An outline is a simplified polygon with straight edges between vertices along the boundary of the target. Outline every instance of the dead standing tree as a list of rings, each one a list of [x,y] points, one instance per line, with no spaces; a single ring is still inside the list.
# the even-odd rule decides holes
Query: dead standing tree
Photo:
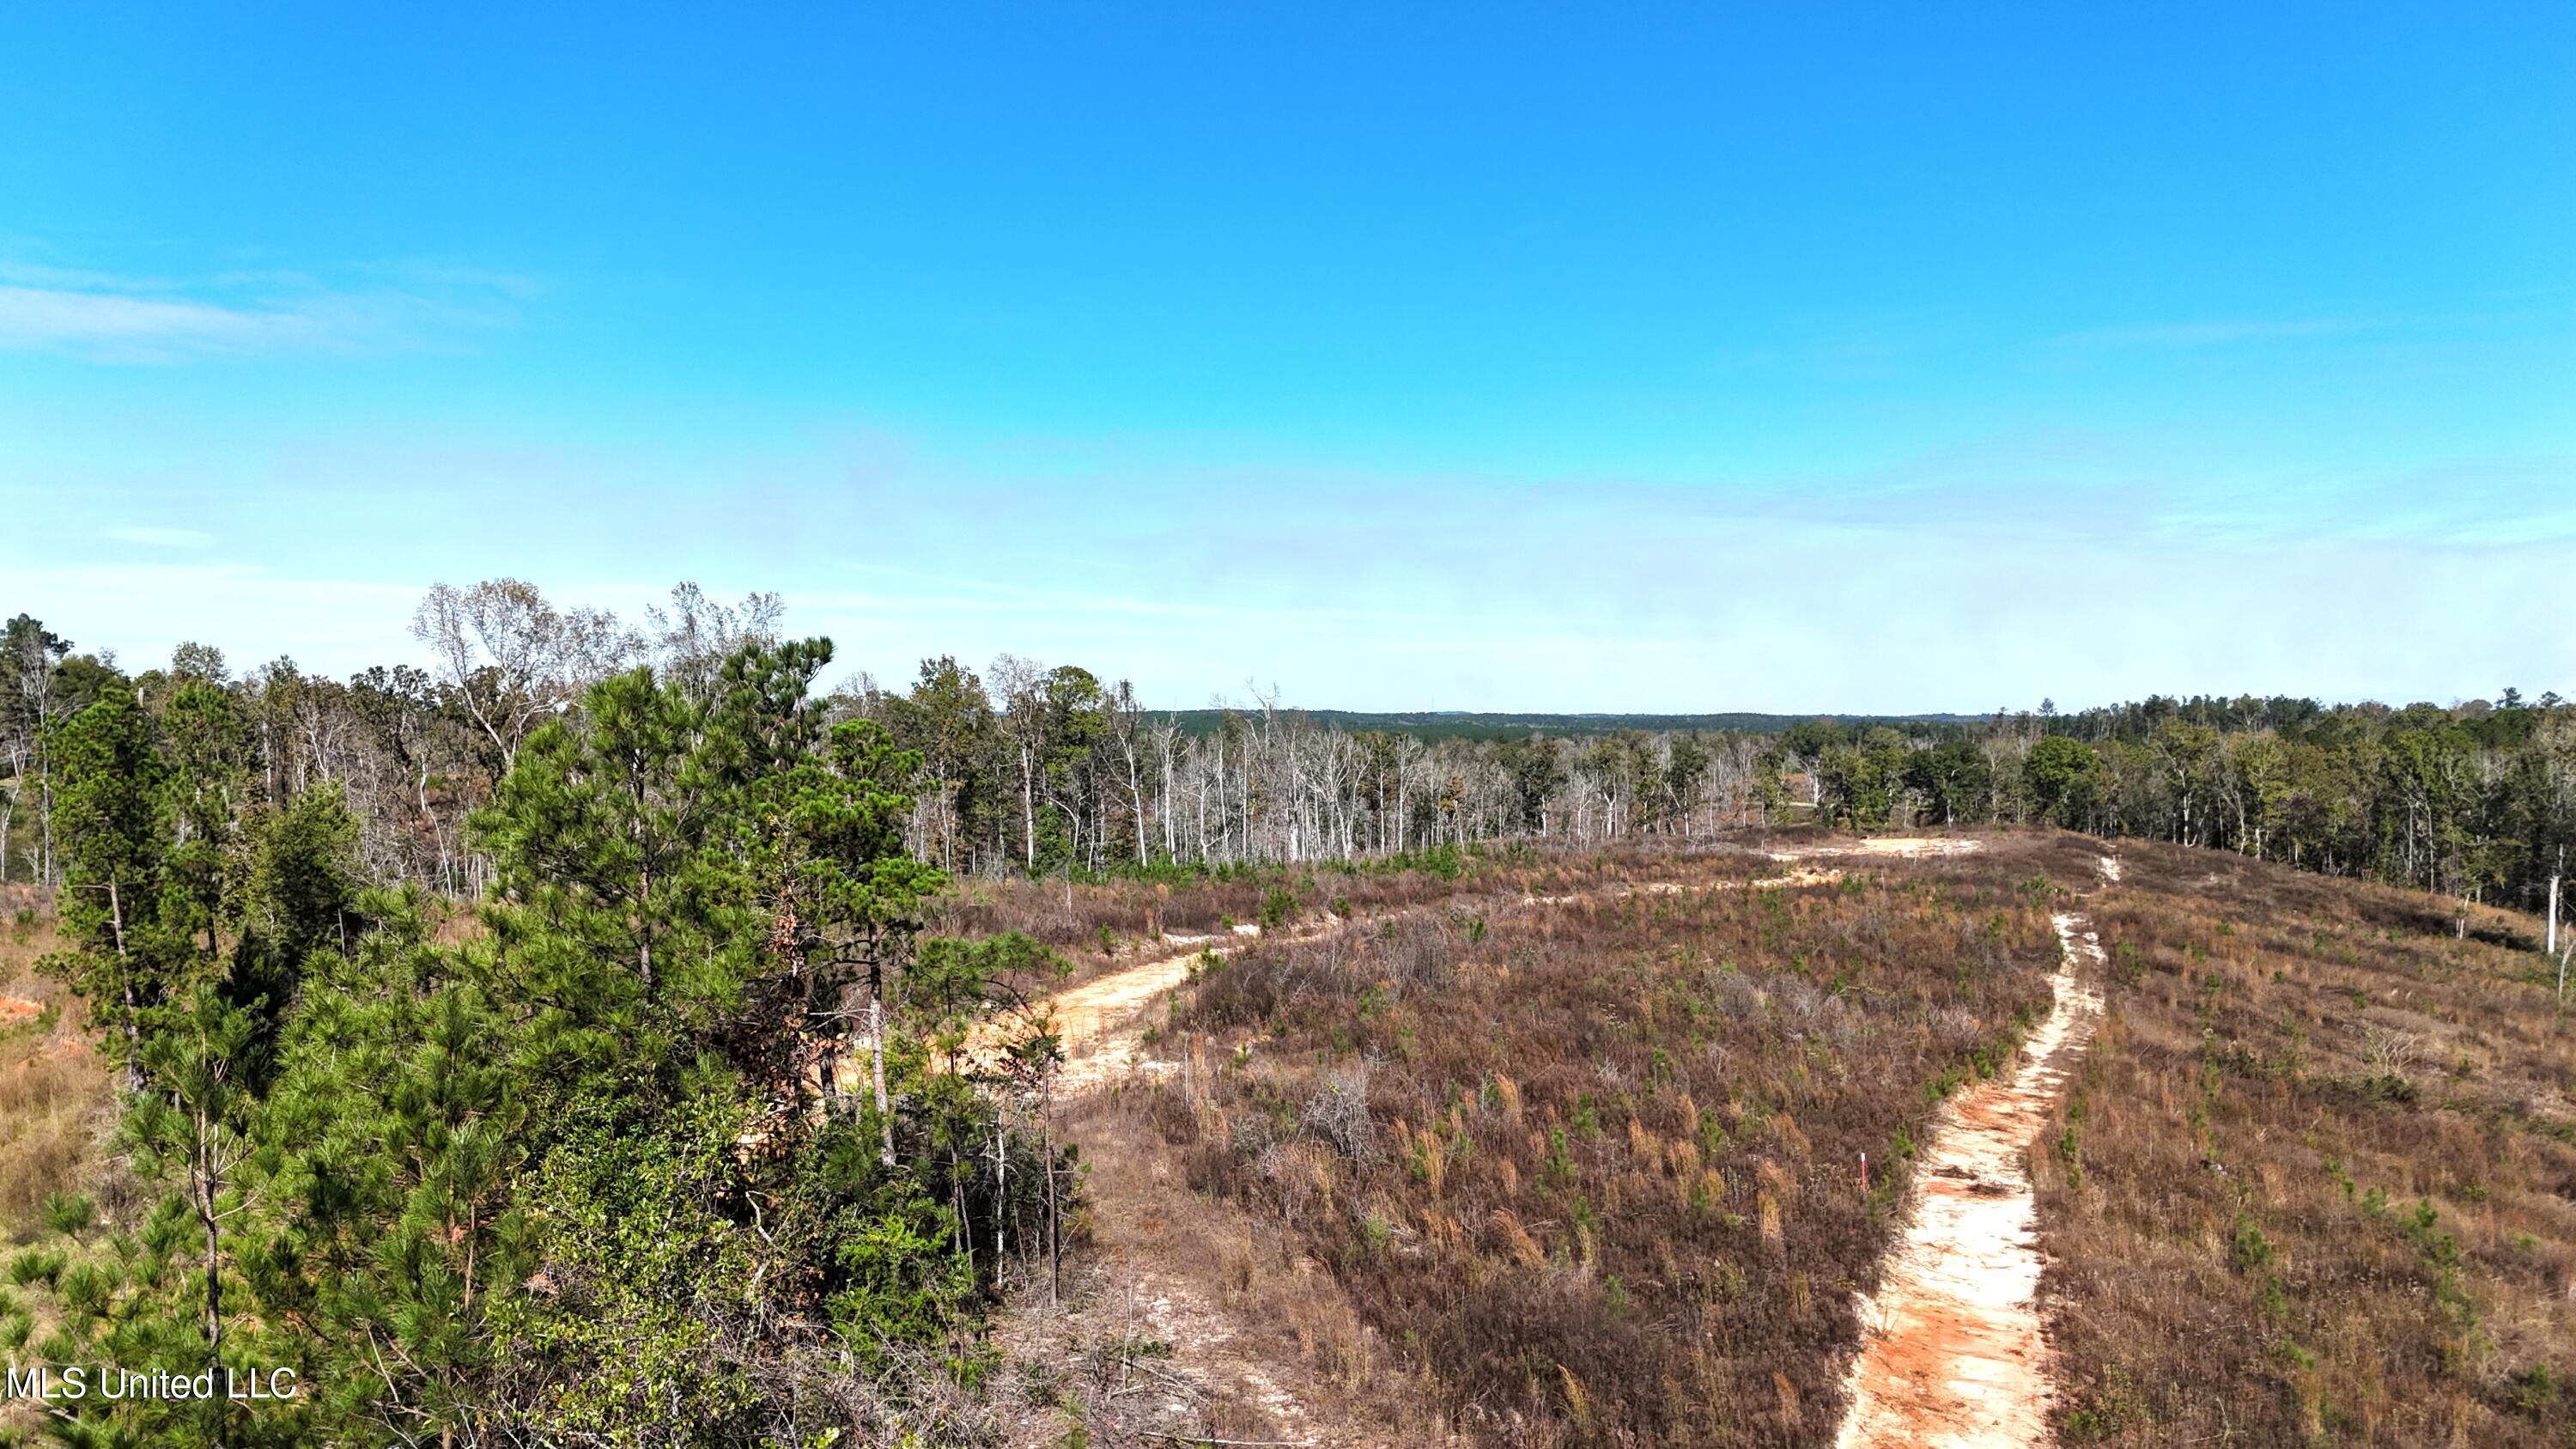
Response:
[[[410,632],[433,651],[441,678],[496,750],[502,775],[514,765],[518,750],[537,725],[566,707],[583,686],[611,674],[636,655],[639,643],[607,611],[584,609],[557,610],[534,586],[513,578],[487,580],[463,591],[443,583],[435,585],[415,612]]]

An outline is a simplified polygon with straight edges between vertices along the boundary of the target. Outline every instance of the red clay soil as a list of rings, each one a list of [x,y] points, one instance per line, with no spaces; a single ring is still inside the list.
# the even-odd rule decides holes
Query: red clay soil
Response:
[[[2024,1449],[2049,1443],[2050,1374],[2035,1296],[2042,1264],[2035,1233],[2035,1202],[2024,1156],[2090,1035],[2103,1004],[2096,979],[2102,955],[2095,934],[2080,915],[2056,916],[2063,953],[2051,1016],[2029,1037],[2020,1070],[1965,1091],[1944,1109],[1918,1178],[1910,1221],[1879,1290],[1861,1305],[1865,1340],[1851,1370],[1852,1403],[1837,1440],[1838,1449],[1912,1449],[1916,1446],[1953,1446],[1957,1449]],[[2116,880],[2116,867],[2105,860],[2104,875]]]

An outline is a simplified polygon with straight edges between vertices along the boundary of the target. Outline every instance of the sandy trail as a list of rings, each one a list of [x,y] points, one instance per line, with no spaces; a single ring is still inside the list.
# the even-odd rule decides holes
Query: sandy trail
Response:
[[[1154,1067],[1142,1055],[1143,1014],[1156,1000],[1186,982],[1193,966],[1206,954],[1228,955],[1262,934],[1256,926],[1238,925],[1233,936],[1172,936],[1165,943],[1189,948],[1123,969],[1047,999],[1067,1058],[1056,1082],[1064,1090],[1085,1090],[1133,1069]],[[1917,858],[1969,853],[1982,848],[1983,841],[1970,838],[1888,836],[1772,853],[1773,860],[1791,864],[1813,856],[1854,855]],[[1655,882],[1613,891],[1523,896],[1522,905],[1566,905],[1594,896],[1618,898],[1636,894],[1675,894],[1685,888],[1671,882]],[[1843,877],[1839,869],[1795,865],[1787,873],[1750,882],[1757,889],[1833,884]],[[1025,1018],[979,1029],[966,1046],[969,1057],[993,1052]],[[1293,933],[1289,939],[1309,939],[1344,926],[1336,921]]]
[[[1263,935],[1256,926],[1236,926],[1236,936],[1167,936],[1165,944],[1186,945],[1190,949],[1125,968],[1049,998],[1039,1009],[1050,1007],[1067,1059],[1056,1080],[1059,1088],[1081,1091],[1130,1070],[1157,1066],[1142,1057],[1143,1013],[1160,997],[1182,985],[1205,955],[1227,956]],[[1561,906],[1590,898],[1618,899],[1640,894],[1677,894],[1686,888],[1671,882],[1653,882],[1614,890],[1522,897],[1521,905]],[[1754,889],[1832,884],[1841,879],[1841,871],[1801,866],[1781,875],[1752,881]],[[1012,1029],[1028,1018],[979,1030],[965,1048],[970,1056],[996,1050]],[[1307,940],[1348,926],[1337,921],[1290,933],[1285,939]],[[1707,888],[1728,888],[1735,883],[1721,881]]]
[[[1060,1089],[1080,1091],[1140,1065],[1144,1014],[1155,1001],[1186,982],[1193,967],[1209,955],[1226,956],[1241,948],[1242,940],[1220,936],[1175,936],[1165,938],[1165,945],[1183,945],[1189,949],[1130,966],[1046,999],[1036,1012],[1051,1011],[1066,1059],[1055,1080]],[[991,1053],[1035,1015],[1027,1015],[979,1028],[969,1040],[965,1052],[971,1057]],[[1259,939],[1258,927],[1236,927],[1237,937]]]
[[[2020,1070],[1954,1097],[1940,1114],[1918,1173],[1913,1215],[1877,1294],[1860,1302],[1864,1341],[1851,1371],[1851,1406],[1838,1437],[1838,1449],[1956,1446],[1960,1449],[2013,1449],[2050,1443],[2047,1356],[2036,1300],[2042,1262],[2035,1235],[2035,1200],[2024,1157],[2099,1018],[2101,947],[2083,916],[2061,913],[2054,918],[2062,949],[2051,1014],[2026,1041]],[[2117,863],[2105,861],[2103,875],[2116,881]]]
[[[1783,863],[1819,856],[1847,855],[1886,856],[1907,859],[1933,858],[1974,853],[1983,849],[1983,840],[1969,837],[1932,837],[1876,836],[1847,840],[1840,840],[1768,852],[1769,858]]]
[[[1519,899],[1522,906],[1552,906],[1570,904],[1589,899],[1619,900],[1641,895],[1676,895],[1693,888],[1670,882],[1653,882],[1636,886],[1596,891],[1542,895],[1526,894]],[[1837,883],[1843,877],[1840,870],[1801,867],[1785,874],[1746,882],[1728,881],[1710,882],[1695,888],[1712,891],[1744,888],[1763,889]]]

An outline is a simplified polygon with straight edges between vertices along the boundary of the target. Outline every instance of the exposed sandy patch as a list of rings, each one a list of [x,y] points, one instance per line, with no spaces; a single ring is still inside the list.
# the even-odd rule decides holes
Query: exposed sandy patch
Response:
[[[1770,858],[1783,863],[1819,856],[1852,855],[1891,857],[1910,859],[1953,856],[1976,853],[1985,848],[1983,839],[1964,837],[1921,837],[1877,836],[1838,841],[1767,852]]]
[[[1800,866],[1782,875],[1757,879],[1749,883],[1752,888],[1762,889],[1836,884],[1844,878],[1841,869]]]
[[[0,996],[0,1028],[6,1028],[37,1019],[44,1013],[40,1003],[16,997]]]
[[[1226,956],[1264,935],[1259,925],[1240,924],[1231,935],[1171,936],[1164,943],[1186,949],[1119,970],[1048,998],[1039,1009],[1050,1009],[1067,1059],[1057,1078],[1058,1088],[1081,1091],[1135,1069],[1152,1070],[1162,1064],[1144,1060],[1141,1048],[1146,1014],[1156,1001],[1186,982],[1193,967],[1207,955]],[[1678,894],[1687,888],[1674,882],[1653,882],[1611,890],[1522,897],[1524,906],[1557,906],[1587,900]],[[1839,868],[1798,866],[1782,874],[1746,882],[1712,882],[1702,889],[1774,888],[1828,885],[1843,879]],[[994,1053],[1029,1018],[1020,1017],[1006,1023],[987,1023],[969,1037],[965,1055],[979,1059]],[[1343,927],[1347,923],[1326,919],[1287,934],[1286,939],[1306,940]],[[1920,844],[1976,848],[1981,842],[1934,840]],[[853,1082],[865,1066],[862,1058],[844,1067]]]
[[[1268,1355],[1240,1344],[1231,1315],[1189,1284],[1136,1263],[1119,1245],[1103,1245],[1100,1261],[1085,1268],[1078,1303],[1052,1310],[1031,1301],[1013,1314],[999,1336],[1007,1356],[1024,1363],[1047,1355],[1046,1336],[1071,1344],[1086,1335],[1118,1338],[1159,1351],[1121,1364],[1100,1398],[1122,1400],[1113,1416],[1167,1424],[1169,1429],[1130,1432],[1180,1443],[1206,1442],[1196,1424],[1212,1401],[1229,1399],[1254,1409],[1271,1424],[1274,1443],[1352,1445],[1385,1442],[1323,1410],[1332,1394],[1300,1368],[1268,1361]],[[1059,1449],[1067,1440],[1061,1415],[1023,1416],[1006,1427],[1007,1442],[1030,1449]],[[1281,1378],[1297,1380],[1293,1391]]]
[[[1693,888],[1669,882],[1656,882],[1604,892],[1579,892],[1545,895],[1525,894],[1519,903],[1525,906],[1547,906],[1571,904],[1588,899],[1623,899],[1638,895],[1677,895],[1688,889],[1717,891],[1747,888],[1762,889],[1832,884],[1841,880],[1843,874],[1839,869],[1800,867],[1781,875],[1756,879],[1749,882],[1715,881]]]
[[[1085,1118],[1096,1096],[1076,1100],[1069,1123],[1091,1163],[1089,1249],[1066,1263],[1061,1305],[1050,1304],[1042,1280],[1014,1293],[994,1340],[1021,1373],[1045,1364],[1060,1391],[1047,1403],[1024,1403],[1006,1389],[995,1396],[1009,1449],[1058,1449],[1084,1439],[1068,1431],[1079,1422],[1099,1449],[1173,1443],[1266,1443],[1336,1449],[1429,1449],[1457,1441],[1431,1428],[1438,1416],[1396,1358],[1386,1353],[1320,1264],[1282,1249],[1274,1225],[1194,1192],[1155,1129],[1113,1110]]]
[[[1213,937],[1184,942],[1194,948],[1125,968],[1049,998],[1044,1007],[1050,1010],[1067,1059],[1056,1077],[1061,1089],[1082,1090],[1138,1065],[1145,1013],[1156,1001],[1186,982],[1192,968],[1208,955],[1225,956],[1240,948]],[[970,1037],[966,1052],[971,1056],[996,1051],[1019,1022],[987,1024]]]
[[[2103,1009],[2097,974],[2103,958],[2096,934],[2077,914],[2054,917],[2063,950],[2050,1016],[2027,1038],[2019,1070],[1953,1097],[1938,1117],[1918,1172],[1912,1216],[1878,1292],[1860,1303],[1863,1343],[1850,1373],[1851,1406],[1836,1442],[1840,1449],[1959,1446],[1963,1449],[2017,1449],[2050,1443],[2047,1356],[2036,1299],[2042,1263],[2035,1232],[2035,1200],[2024,1157]]]
[[[1861,842],[1861,853],[1894,855],[1910,858],[1949,856],[1976,853],[1984,849],[1984,840],[1971,837],[1869,837]]]

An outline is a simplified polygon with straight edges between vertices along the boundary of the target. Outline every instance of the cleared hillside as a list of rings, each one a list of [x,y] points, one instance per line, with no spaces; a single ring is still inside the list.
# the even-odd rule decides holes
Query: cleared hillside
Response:
[[[2576,1406],[2564,1386],[2576,1352],[2576,1025],[2560,1012],[2529,919],[2479,911],[2460,936],[2450,902],[2174,846],[2125,844],[2123,885],[2096,913],[2110,962],[2105,1021],[2036,1161],[2050,1270],[2043,1286],[2064,1392],[2059,1424],[2068,1442],[2126,1444],[2565,1444],[2576,1438]]]
[[[1776,884],[1742,857],[1668,861],[1654,886],[1506,903],[1488,915],[1418,911],[1348,935],[1262,947],[1210,970],[1174,1011],[1165,1041],[1192,1064],[1187,1076],[1126,1100],[1162,1132],[1195,1189],[1238,1207],[1321,1266],[1411,1378],[1430,1386],[1452,1428],[1489,1443],[1820,1444],[1833,1440],[1858,1327],[1856,1295],[1874,1282],[1900,1217],[1908,1162],[1946,1093],[2002,1069],[2018,1036],[2046,1011],[2059,950],[2048,906],[2095,875],[2095,852],[2073,837],[2023,836],[1958,857],[1805,871]]]
[[[53,924],[25,906],[0,918],[0,1245],[26,1241],[42,1232],[42,1204],[50,1194],[92,1186],[111,1116],[108,1071],[92,1050],[75,1000],[34,970],[34,963],[58,944]]]

